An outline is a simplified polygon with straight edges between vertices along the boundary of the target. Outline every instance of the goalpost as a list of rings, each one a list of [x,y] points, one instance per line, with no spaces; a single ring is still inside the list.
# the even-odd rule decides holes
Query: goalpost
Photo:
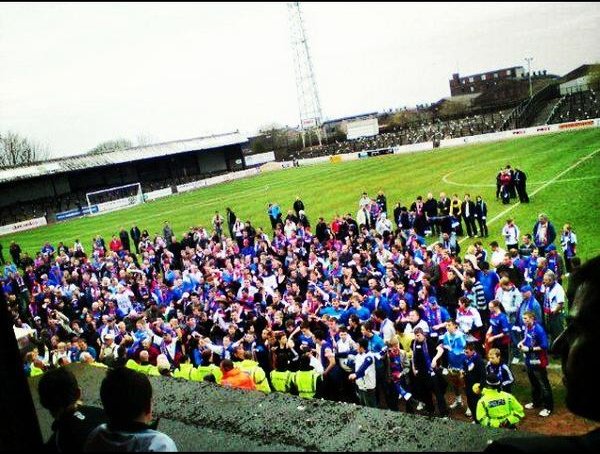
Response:
[[[92,192],[86,193],[86,197],[89,213],[92,215],[104,213],[134,206],[145,202],[140,182],[136,183],[120,186]]]

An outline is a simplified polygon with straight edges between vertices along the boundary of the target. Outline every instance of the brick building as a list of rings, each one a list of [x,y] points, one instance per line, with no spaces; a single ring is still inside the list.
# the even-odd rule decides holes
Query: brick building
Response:
[[[462,77],[457,73],[453,74],[453,78],[449,81],[451,96],[457,96],[466,94],[479,93],[485,92],[486,90],[495,86],[498,82],[506,80],[521,80],[527,76],[522,65],[516,67],[506,68]]]

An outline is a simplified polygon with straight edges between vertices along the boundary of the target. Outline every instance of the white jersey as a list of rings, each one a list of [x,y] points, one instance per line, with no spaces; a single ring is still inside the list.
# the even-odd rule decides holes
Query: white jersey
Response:
[[[544,307],[549,309],[553,311],[556,310],[557,306],[562,303],[564,306],[565,298],[565,292],[562,286],[556,281],[551,288],[545,287],[546,291],[544,297]]]
[[[519,229],[515,224],[511,225],[513,226],[505,225],[502,230],[502,234],[505,240],[506,245],[513,245],[518,243],[520,234]]]
[[[389,343],[396,334],[396,330],[394,326],[394,324],[390,319],[386,318],[387,319],[384,319],[380,328],[380,334],[382,338],[386,344]]]
[[[341,336],[336,342],[336,349],[338,353],[347,353],[351,351],[355,348],[355,343],[348,334],[346,341],[343,340]],[[344,358],[339,358],[339,363],[342,369],[343,369],[347,372],[351,372],[351,368],[347,365],[348,357]]]
[[[512,287],[509,291],[505,291],[502,287],[499,287],[495,295],[495,299],[501,302],[507,314],[512,314],[516,313],[522,301],[522,295],[516,287]]]
[[[367,352],[365,353],[360,353],[356,354],[355,359],[355,371],[358,371],[369,356],[372,360],[372,363],[368,367],[365,372],[364,376],[356,379],[356,383],[359,389],[364,391],[368,390],[375,389],[376,385],[376,381],[375,358],[372,352]]]

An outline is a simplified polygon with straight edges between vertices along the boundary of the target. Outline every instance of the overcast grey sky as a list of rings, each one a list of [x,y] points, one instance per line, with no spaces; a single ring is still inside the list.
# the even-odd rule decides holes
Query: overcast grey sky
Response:
[[[10,129],[49,147],[53,157],[83,153],[103,141],[125,137],[135,142],[140,135],[157,142],[239,129],[249,135],[265,124],[298,125],[297,98],[285,3],[168,3],[39,4],[1,3],[0,8],[0,133]],[[329,118],[436,101],[449,95],[448,81],[454,71],[464,75],[505,67],[525,65],[524,57],[533,55],[533,70],[543,69],[561,75],[584,63],[600,62],[600,5],[592,3],[382,3],[304,3],[303,10],[324,117]]]

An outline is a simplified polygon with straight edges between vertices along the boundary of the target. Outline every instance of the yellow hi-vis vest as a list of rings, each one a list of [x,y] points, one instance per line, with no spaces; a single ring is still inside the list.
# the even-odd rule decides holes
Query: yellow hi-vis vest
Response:
[[[222,377],[222,372],[219,367],[213,364],[206,366],[199,366],[191,371],[190,376],[190,380],[199,382],[203,381],[205,376],[212,374],[215,376],[216,382],[218,384],[220,384]]]
[[[313,370],[307,371],[297,371],[294,375],[293,380],[298,390],[299,396],[303,398],[313,398],[316,392],[317,384],[317,380],[319,376],[317,372]]]
[[[138,364],[137,369],[137,371],[150,376],[159,376],[161,375],[159,371],[158,370],[157,366],[153,366],[152,364],[142,365]]]
[[[178,368],[173,371],[173,377],[176,378],[182,378],[188,380],[190,380],[192,371],[194,370],[193,365],[189,363],[181,363]]]
[[[275,391],[284,393],[290,391],[290,386],[292,382],[293,377],[293,373],[290,371],[279,371],[275,370],[270,372],[271,383]]]
[[[263,369],[259,366],[257,362],[252,360],[244,360],[235,365],[242,371],[248,374],[253,380],[256,386],[256,389],[262,391],[266,393],[270,393],[272,391],[267,379],[266,374]]]
[[[512,394],[502,391],[489,388],[485,388],[482,393],[482,397],[478,401],[476,412],[476,418],[482,426],[497,428],[509,425],[516,425],[524,416],[523,407]]]
[[[30,377],[38,376],[39,375],[43,375],[44,371],[43,369],[37,367],[32,364],[30,368]]]
[[[129,359],[125,365],[126,368],[129,368],[138,371],[139,365],[137,362],[132,359]]]

